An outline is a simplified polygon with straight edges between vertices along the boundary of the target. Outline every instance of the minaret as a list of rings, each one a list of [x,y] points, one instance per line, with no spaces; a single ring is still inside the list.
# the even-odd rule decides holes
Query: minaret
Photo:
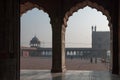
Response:
[[[91,28],[93,32],[93,25]]]
[[[91,30],[92,28],[92,49],[94,44],[95,46],[94,42],[95,38],[96,34],[95,36],[96,32],[96,28],[98,27],[94,26],[95,27],[92,26]]]
[[[94,30],[96,32],[97,27],[95,26],[94,28],[92,25],[91,29],[93,33]]]
[[[92,39],[93,40],[93,39],[94,27],[93,26],[91,27],[92,33],[92,37],[91,35]],[[90,43],[92,43],[93,46],[93,41]]]
[[[96,28],[97,28],[95,25],[95,31],[96,33]]]

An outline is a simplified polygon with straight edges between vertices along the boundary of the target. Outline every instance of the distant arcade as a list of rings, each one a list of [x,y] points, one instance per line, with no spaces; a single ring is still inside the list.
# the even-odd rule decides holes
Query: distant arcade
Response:
[[[107,56],[107,52],[110,51],[110,32],[108,31],[96,31],[96,27],[97,29],[96,25],[94,28],[93,26],[91,27],[92,31],[92,48],[77,48],[73,47],[69,48],[65,48],[66,57],[68,57],[68,58],[72,56],[76,58],[106,58]],[[30,39],[30,47],[21,47],[21,56],[27,57],[31,56],[32,57],[51,57],[52,55],[52,48],[50,48],[40,47],[41,42],[40,41],[35,35],[32,39],[31,41]]]

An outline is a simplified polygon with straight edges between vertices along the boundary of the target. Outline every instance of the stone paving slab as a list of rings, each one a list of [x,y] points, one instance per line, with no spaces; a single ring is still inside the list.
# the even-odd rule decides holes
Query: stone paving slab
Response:
[[[95,70],[99,71],[97,70],[102,71],[108,71],[109,69],[108,68],[108,64],[103,63],[99,62],[99,59],[97,63],[90,63],[90,60],[77,58],[69,59],[67,57],[66,62],[66,66],[67,70]],[[37,57],[21,57],[21,61],[20,68],[23,69],[29,69],[34,70],[32,69],[47,70],[51,70],[52,62],[52,58]]]
[[[21,70],[21,73],[20,80],[120,80],[120,76],[114,75],[109,72],[105,71],[81,71],[73,70],[69,70],[64,73],[50,73],[50,70]]]

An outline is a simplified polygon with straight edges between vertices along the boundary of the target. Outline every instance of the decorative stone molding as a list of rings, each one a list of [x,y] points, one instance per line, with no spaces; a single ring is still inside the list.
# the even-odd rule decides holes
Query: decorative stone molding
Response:
[[[30,2],[26,2],[21,4],[20,5],[20,14],[22,17],[22,14],[27,12],[28,11],[33,9],[34,8],[39,8],[37,9],[42,10],[49,15],[46,10],[42,7],[34,3]]]
[[[102,12],[102,14],[106,16],[108,21],[109,21],[109,24],[108,24],[111,28],[110,24],[111,26],[111,18],[109,12],[106,10],[105,10],[103,6],[99,5],[95,2],[94,3],[89,0],[85,0],[85,1],[79,3],[74,6],[68,11],[66,13],[64,19],[64,25],[67,26],[67,22],[70,16],[72,16],[74,12],[76,12],[80,9],[82,9],[87,6],[90,6],[92,8],[98,9],[97,10]]]

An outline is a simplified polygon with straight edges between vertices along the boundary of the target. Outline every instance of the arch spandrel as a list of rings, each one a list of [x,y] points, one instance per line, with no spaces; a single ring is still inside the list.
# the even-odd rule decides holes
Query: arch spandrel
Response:
[[[94,0],[94,2],[91,0],[81,0],[80,2],[76,2],[73,6],[72,4],[71,7],[69,6],[69,10],[68,8],[68,6],[66,9],[68,9],[68,10],[66,10],[65,11],[64,19],[63,20],[65,25],[67,26],[67,22],[70,16],[72,16],[74,12],[76,12],[80,9],[82,9],[87,6],[88,6],[94,9],[98,9],[96,10],[102,12],[102,14],[106,16],[108,21],[109,21],[109,24],[108,24],[111,28],[111,16],[109,15],[111,15],[109,10],[105,9],[107,8],[102,5],[99,5],[99,3],[96,3]],[[108,6],[109,6],[109,5],[108,4]]]
[[[43,10],[46,14],[47,12],[47,10],[44,10],[46,9],[42,6],[38,6],[40,5],[30,2],[27,2],[20,4],[20,15],[21,15],[27,12],[28,11],[33,9],[34,8],[38,8],[39,10]]]
[[[21,2],[20,7],[20,14],[23,15],[21,14],[28,12],[26,11],[30,10],[34,8],[37,8],[44,11],[45,12],[50,16],[48,17],[53,17],[58,14],[58,17],[64,18],[62,19],[63,21],[63,25],[66,26],[67,26],[67,22],[70,16],[72,16],[73,13],[78,11],[78,10],[83,8],[87,6],[89,6],[89,7],[97,9],[97,10],[102,12],[102,14],[106,16],[109,22],[109,26],[111,27],[111,18],[110,14],[111,16],[111,11],[110,11],[111,9],[108,10],[108,9],[110,5],[110,0],[103,1],[93,0],[75,0],[71,1],[71,0],[70,1],[66,0],[68,1],[63,1],[63,3],[59,3],[63,0],[58,0],[57,2],[54,0],[52,0],[52,4],[49,0],[43,1],[39,1],[39,0],[32,2],[34,1],[28,0],[30,1]],[[50,15],[52,14],[53,16]],[[49,1],[49,5],[48,3]],[[106,4],[108,5],[105,5]]]
[[[32,0],[21,0],[20,3],[20,15],[23,15],[21,14],[28,12],[26,11],[30,10],[34,8],[37,8],[44,11],[44,12],[48,13],[48,15],[52,13],[54,10],[58,10],[60,13],[61,11],[60,12],[61,8],[61,1],[63,0],[34,0],[36,1]],[[62,5],[63,7],[63,4]]]

